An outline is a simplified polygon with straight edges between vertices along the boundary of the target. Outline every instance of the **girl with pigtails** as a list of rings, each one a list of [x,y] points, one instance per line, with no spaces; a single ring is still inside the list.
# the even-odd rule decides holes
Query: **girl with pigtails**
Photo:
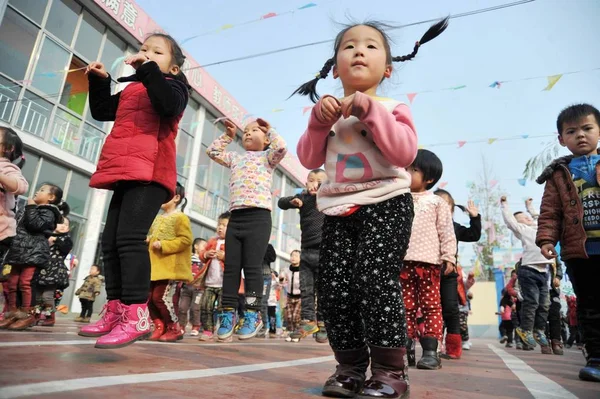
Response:
[[[415,159],[417,152],[417,137],[411,114],[407,105],[394,100],[377,97],[377,89],[382,81],[391,76],[394,62],[404,62],[413,59],[421,46],[441,34],[447,28],[447,18],[431,27],[414,47],[413,52],[406,56],[392,57],[386,27],[374,21],[348,26],[336,36],[333,57],[327,61],[317,77],[301,86],[293,93],[308,96],[316,105],[312,111],[308,127],[298,143],[297,152],[300,162],[308,169],[315,169],[324,164],[328,180],[322,184],[317,194],[317,208],[325,214],[319,264],[320,274],[317,284],[318,303],[322,310],[330,344],[338,363],[336,371],[325,383],[322,393],[327,396],[370,398],[378,397],[401,398],[409,394],[406,357],[406,320],[399,277],[410,236],[414,211],[410,190],[411,179],[406,169]],[[333,77],[342,81],[345,96],[341,99],[328,95],[319,100],[316,88],[318,81],[327,77],[332,68]],[[366,372],[370,362],[372,377],[366,382]]]

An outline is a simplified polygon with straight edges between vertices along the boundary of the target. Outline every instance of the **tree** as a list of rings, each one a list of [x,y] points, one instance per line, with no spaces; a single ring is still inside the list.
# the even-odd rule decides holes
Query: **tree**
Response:
[[[494,248],[499,246],[504,243],[507,231],[502,219],[499,205],[501,196],[503,195],[502,189],[500,188],[498,180],[493,178],[493,172],[482,155],[482,170],[477,181],[470,183],[470,195],[473,200],[479,202],[479,208],[482,220],[482,237],[479,242],[475,245],[475,251],[482,267],[486,281],[494,281],[493,271],[494,267],[493,252]]]
[[[523,178],[534,181],[541,173],[558,155],[561,147],[558,141],[552,141],[554,142],[547,143],[540,153],[529,159],[526,164],[525,168],[523,172]]]

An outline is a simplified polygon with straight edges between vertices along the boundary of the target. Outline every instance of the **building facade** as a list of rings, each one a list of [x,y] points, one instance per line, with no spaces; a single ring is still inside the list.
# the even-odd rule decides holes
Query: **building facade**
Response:
[[[88,109],[88,85],[84,70],[89,63],[100,59],[113,78],[113,89],[115,93],[124,87],[115,79],[135,72],[123,63],[124,57],[137,52],[146,35],[162,30],[134,1],[124,0],[0,0],[0,125],[9,126],[16,130],[26,146],[26,163],[22,172],[30,184],[29,198],[44,181],[63,187],[66,200],[71,207],[71,233],[75,246],[72,252],[81,260],[63,300],[76,312],[80,304],[71,294],[87,275],[92,264],[101,262],[100,241],[111,193],[103,190],[90,189],[88,185],[105,138],[113,124],[94,121]],[[205,151],[214,139],[224,131],[223,125],[214,121],[225,116],[242,126],[246,111],[187,54],[188,58],[183,68],[193,88],[193,92],[181,123],[177,139],[177,169],[179,180],[185,187],[189,203],[184,212],[190,217],[195,237],[207,238],[214,234],[217,216],[228,209],[228,184],[229,170],[209,160]],[[278,259],[275,268],[287,259],[291,250],[300,248],[300,229],[298,212],[280,212],[276,204],[278,197],[296,194],[303,186],[307,172],[294,157],[287,156],[273,176],[273,228],[270,242],[277,249]],[[243,151],[238,137],[229,150]]]

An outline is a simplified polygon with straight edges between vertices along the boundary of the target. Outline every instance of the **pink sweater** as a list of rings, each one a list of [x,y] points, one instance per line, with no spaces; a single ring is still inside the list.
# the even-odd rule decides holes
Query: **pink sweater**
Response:
[[[18,189],[14,192],[8,192],[2,187],[0,194],[0,241],[16,235],[16,224],[15,215],[13,210],[15,207],[15,196],[25,194],[29,188],[28,183],[21,173],[21,169],[6,158],[0,158],[0,174],[15,177],[18,183]]]
[[[413,162],[417,152],[417,137],[409,108],[405,104],[389,99],[375,99],[358,91],[354,97],[351,116],[347,119],[341,118],[334,123],[325,122],[321,113],[321,100],[313,108],[307,130],[300,138],[297,148],[297,154],[302,165],[308,169],[320,168],[324,163],[328,181],[322,184],[317,194],[317,206],[323,213],[331,215],[341,215],[354,206],[378,203],[399,195],[409,192],[411,179],[405,168]]]
[[[428,191],[420,193],[412,193],[415,213],[408,250],[404,260],[411,261],[423,262],[436,265],[440,265],[444,262],[449,262],[456,265],[456,253],[457,243],[454,231],[452,216],[450,208],[445,200]]]

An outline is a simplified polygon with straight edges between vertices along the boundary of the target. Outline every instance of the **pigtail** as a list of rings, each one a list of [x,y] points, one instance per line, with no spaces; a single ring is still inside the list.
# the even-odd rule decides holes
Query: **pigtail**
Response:
[[[325,63],[323,67],[320,72],[316,74],[315,78],[307,82],[302,85],[291,94],[290,97],[296,94],[304,96],[308,96],[313,103],[317,103],[320,97],[316,90],[317,83],[321,79],[325,79],[328,75],[335,63],[335,59],[330,57]]]
[[[397,56],[392,58],[392,62],[403,62],[408,61],[414,58],[417,54],[420,47],[421,46],[435,38],[445,31],[448,25],[449,17],[447,17],[430,27],[420,40],[416,42],[412,52],[410,54],[402,56]]]
[[[70,211],[70,207],[67,202],[63,201],[61,201],[57,206],[63,217],[67,217],[69,215]]]
[[[185,209],[188,203],[188,202],[187,198],[184,198],[181,203],[181,211],[183,212]]]
[[[20,169],[22,169],[26,162],[25,155],[21,154],[21,155],[11,163],[15,164]]]
[[[459,208],[461,211],[466,212],[467,212],[467,208],[465,206],[461,205],[457,205],[459,204],[455,205],[455,207]]]

